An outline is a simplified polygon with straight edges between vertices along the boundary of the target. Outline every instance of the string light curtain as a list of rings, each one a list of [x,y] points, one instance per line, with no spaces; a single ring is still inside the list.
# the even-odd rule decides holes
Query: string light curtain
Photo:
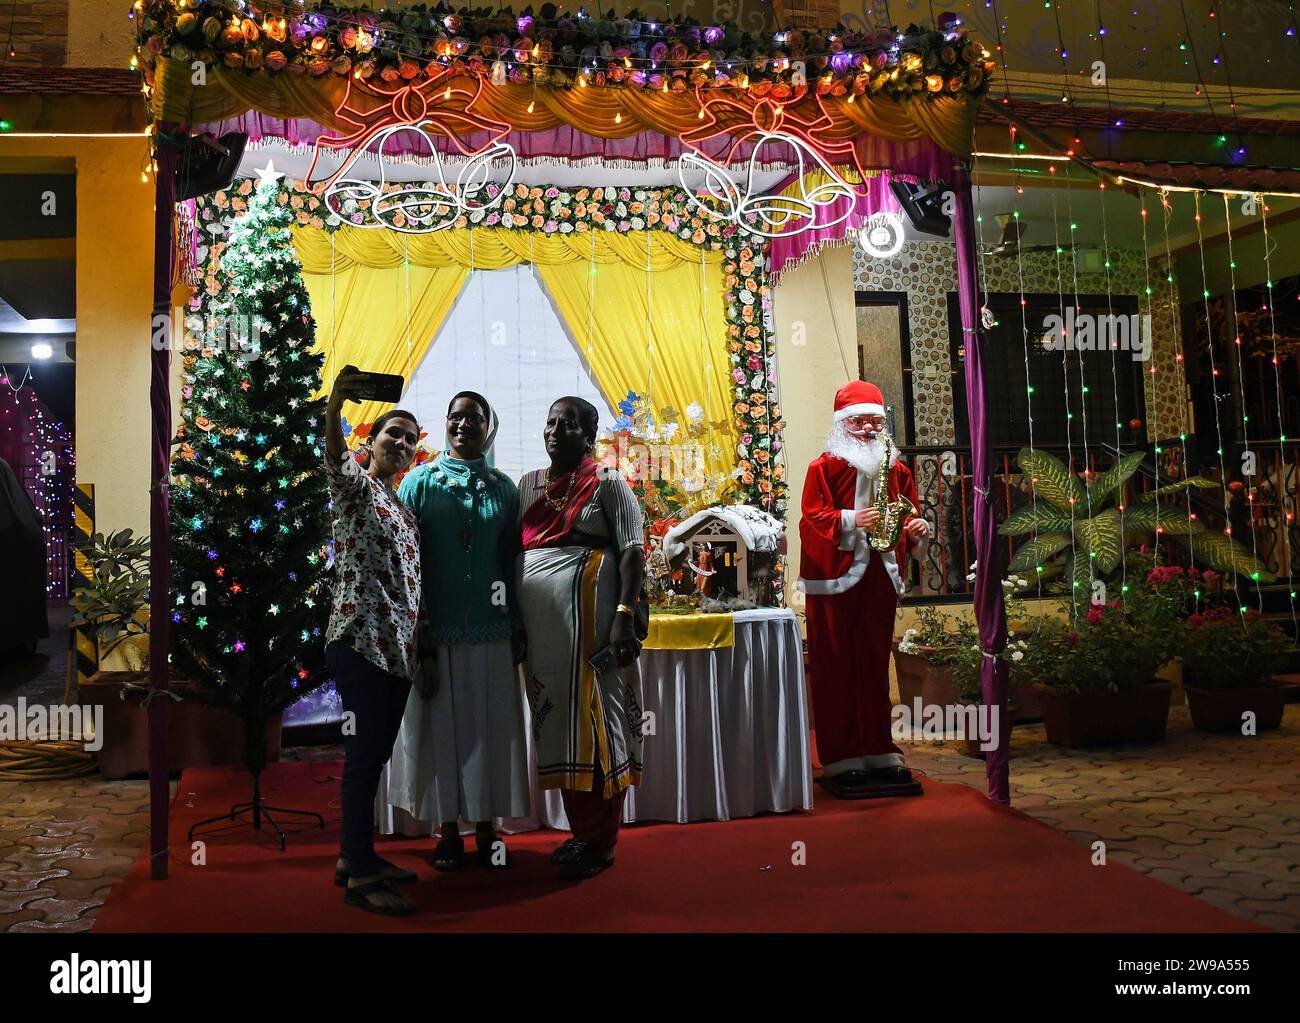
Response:
[[[29,383],[29,374],[25,372],[16,380],[5,368],[0,368],[0,456],[9,464],[31,498],[33,506],[41,517],[45,537],[47,572],[47,591],[51,597],[64,598],[68,595],[67,561],[68,551],[68,527],[72,517],[71,491],[75,477],[74,445],[71,434],[40,400]]]

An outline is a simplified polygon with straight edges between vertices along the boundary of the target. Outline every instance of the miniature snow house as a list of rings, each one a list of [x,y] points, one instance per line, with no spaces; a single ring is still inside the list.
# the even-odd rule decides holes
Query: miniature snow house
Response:
[[[752,605],[766,605],[774,602],[772,587],[773,569],[777,556],[786,550],[782,524],[768,513],[749,505],[720,505],[701,510],[669,530],[662,539],[664,552],[671,569],[685,568],[688,575],[701,577],[700,550],[707,549],[710,555],[706,572],[711,571],[707,593],[714,598]]]

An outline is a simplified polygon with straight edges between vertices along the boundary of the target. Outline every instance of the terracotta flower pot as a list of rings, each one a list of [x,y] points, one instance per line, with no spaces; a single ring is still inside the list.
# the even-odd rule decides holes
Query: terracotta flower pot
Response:
[[[1041,719],[1042,715],[1039,694],[1029,678],[1025,677],[1022,672],[1012,666],[1009,677],[1009,683],[1012,723]]]
[[[1070,692],[1039,684],[1035,687],[1038,691],[1048,742],[1070,748],[1083,748],[1124,743],[1160,741],[1165,737],[1173,685],[1169,682],[1154,680],[1150,683],[1117,693],[1105,690]]]
[[[107,780],[148,773],[148,714],[142,703],[144,693],[130,690],[122,697],[123,685],[149,686],[146,673],[118,671],[100,671],[79,687],[81,703],[103,706],[103,744],[98,753],[100,772]],[[180,702],[168,701],[167,723],[168,767],[171,772],[189,767],[226,766],[241,764],[244,741],[244,725],[240,718],[226,710],[203,705],[192,698],[198,689],[191,681],[171,681],[169,689],[182,697]],[[278,761],[281,748],[281,714],[267,721],[265,750],[268,764]]]
[[[1209,690],[1190,685],[1184,685],[1193,722],[1199,730],[1210,732],[1233,732],[1241,734],[1244,714],[1249,711],[1255,714],[1254,727],[1256,731],[1277,729],[1280,725],[1290,687],[1271,683],[1243,688],[1220,690]]]
[[[933,648],[917,647],[919,653],[906,653],[894,648],[894,657],[899,693],[899,704],[911,707],[918,696],[924,705],[946,706],[960,701],[953,687],[951,668],[945,665],[936,665],[925,656],[925,651]]]

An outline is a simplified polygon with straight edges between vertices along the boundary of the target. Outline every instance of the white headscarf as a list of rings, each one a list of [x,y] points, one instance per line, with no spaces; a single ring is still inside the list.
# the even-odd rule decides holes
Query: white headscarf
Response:
[[[486,410],[488,417],[488,432],[483,445],[483,457],[486,468],[495,468],[493,450],[499,425],[499,420],[494,409],[485,397],[475,391],[462,391],[453,396],[449,403],[448,409],[458,398],[467,397],[473,400]],[[451,459],[450,427],[444,435],[444,446],[443,453]]]

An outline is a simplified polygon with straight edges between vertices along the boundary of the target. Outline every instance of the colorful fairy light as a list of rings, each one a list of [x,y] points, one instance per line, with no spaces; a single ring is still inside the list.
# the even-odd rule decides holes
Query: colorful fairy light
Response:
[[[17,462],[11,466],[27,491],[42,522],[46,554],[46,592],[50,597],[61,598],[68,596],[68,560],[71,556],[70,535],[72,512],[72,489],[75,479],[75,456],[72,435],[49,411],[36,395],[29,368],[25,367],[22,379],[15,385],[9,370],[0,366],[0,421],[5,424],[5,448],[17,453]]]

